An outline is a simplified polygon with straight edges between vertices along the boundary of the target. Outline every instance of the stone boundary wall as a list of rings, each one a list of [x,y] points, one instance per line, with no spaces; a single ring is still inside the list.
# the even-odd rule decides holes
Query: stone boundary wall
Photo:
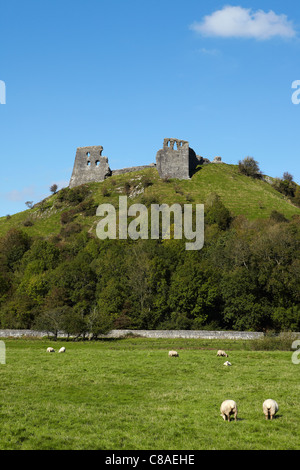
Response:
[[[112,330],[106,335],[102,335],[103,338],[120,338],[129,335],[134,335],[147,338],[167,338],[171,339],[176,338],[217,339],[240,339],[247,340],[262,338],[265,334],[261,332],[249,332],[227,331],[217,331],[195,330]],[[5,330],[0,330],[0,337],[5,338],[14,337],[12,338],[33,337],[41,338],[47,336],[54,336],[44,331],[25,330],[15,330],[7,329]],[[61,338],[66,338],[68,335],[62,332],[57,335]]]
[[[111,176],[120,175],[131,172],[134,172],[149,168],[155,168],[155,164],[153,163],[154,164],[140,166],[130,167],[121,169],[113,170],[111,172]]]
[[[260,332],[248,332],[226,331],[217,331],[195,330],[113,330],[108,334],[104,336],[116,338],[128,335],[129,334],[135,335],[147,338],[167,338],[171,339],[176,338],[184,338],[188,339],[192,338],[201,339],[256,339],[264,336],[264,333]]]

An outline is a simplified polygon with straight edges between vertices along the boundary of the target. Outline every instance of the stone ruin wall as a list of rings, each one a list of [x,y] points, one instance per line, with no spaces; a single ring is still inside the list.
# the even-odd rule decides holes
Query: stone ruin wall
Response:
[[[192,176],[196,169],[197,165],[201,164],[202,157],[198,157],[193,149],[189,147],[189,142],[182,140],[171,138],[165,138],[163,144],[163,148],[156,153],[156,167],[161,178],[169,178],[188,179]]]
[[[197,165],[211,163],[208,159],[198,156],[193,149],[189,147],[189,142],[182,140],[171,138],[165,138],[163,142],[163,148],[158,151],[156,155],[156,162],[149,165],[137,166],[115,170],[110,169],[107,157],[102,156],[103,146],[78,147],[76,152],[74,166],[69,185],[70,188],[92,182],[103,182],[107,177],[141,170],[147,168],[151,168],[156,167],[161,178],[166,178],[189,179],[196,170]],[[217,157],[212,163],[221,163],[221,157]]]
[[[69,187],[72,188],[79,185],[91,182],[102,182],[106,177],[111,175],[111,170],[110,170],[107,157],[102,156],[103,146],[91,146],[89,147],[81,147],[77,148],[74,166],[70,182]]]

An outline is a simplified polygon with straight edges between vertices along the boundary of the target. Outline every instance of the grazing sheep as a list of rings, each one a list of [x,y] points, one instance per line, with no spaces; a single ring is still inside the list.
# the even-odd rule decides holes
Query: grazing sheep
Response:
[[[228,361],[226,361],[223,365],[227,366],[231,366],[232,364]]]
[[[62,353],[66,351],[66,348],[65,347],[61,347],[59,351],[57,352]]]
[[[221,405],[220,409],[221,415],[226,422],[226,418],[229,422],[230,420],[230,416],[233,415],[234,415],[235,422],[237,419],[237,406],[235,401],[231,400],[225,400]]]
[[[228,357],[228,354],[223,350],[218,350],[217,355],[218,356]]]
[[[49,353],[54,352],[56,351],[52,348],[52,347],[48,347],[47,350],[47,352],[51,352]]]
[[[169,351],[168,355],[170,356],[168,357],[179,357],[179,355],[177,351]]]
[[[275,400],[271,399],[268,399],[264,401],[263,406],[263,411],[266,419],[270,419],[272,420],[279,408],[277,403]]]

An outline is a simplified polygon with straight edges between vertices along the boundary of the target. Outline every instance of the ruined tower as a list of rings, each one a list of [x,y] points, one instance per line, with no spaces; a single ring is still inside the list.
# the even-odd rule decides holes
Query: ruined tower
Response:
[[[111,171],[108,162],[108,157],[102,156],[103,146],[91,146],[89,147],[81,147],[77,148],[73,170],[69,185],[70,188],[86,183],[95,182],[102,182],[106,177],[111,175]]]
[[[199,161],[194,150],[189,147],[189,142],[182,140],[171,138],[165,138],[163,144],[163,148],[158,151],[156,155],[156,167],[161,178],[168,178],[189,179],[192,175],[199,163]]]

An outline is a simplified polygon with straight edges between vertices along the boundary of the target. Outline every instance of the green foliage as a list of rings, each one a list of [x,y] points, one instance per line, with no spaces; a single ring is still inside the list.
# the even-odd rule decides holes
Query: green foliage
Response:
[[[239,173],[236,167],[228,165],[206,165],[188,181],[177,181],[167,184],[156,177],[153,169],[137,175],[112,177],[109,187],[109,196],[101,192],[102,185],[96,183],[72,189],[65,188],[43,202],[48,210],[42,213],[37,204],[30,213],[35,222],[33,227],[23,227],[22,213],[1,221],[9,228],[0,238],[0,328],[32,328],[39,316],[62,311],[61,324],[68,334],[83,335],[88,333],[97,336],[109,326],[117,328],[228,329],[266,330],[273,329],[277,331],[299,329],[300,277],[300,223],[299,210],[264,181],[247,177]],[[124,186],[134,188],[142,182],[144,193],[136,196],[136,201],[148,205],[159,202],[185,204],[188,196],[196,203],[205,202],[205,242],[202,251],[186,252],[184,240],[100,240],[95,236],[96,206],[103,202],[117,203]],[[229,187],[236,196],[229,198]],[[218,187],[218,193],[213,192],[214,187]]]
[[[212,193],[207,200],[205,206],[205,219],[206,223],[211,224],[217,224],[221,230],[226,230],[230,225],[232,218],[229,210],[223,204],[219,195]]]
[[[297,186],[292,180],[288,179],[283,179],[275,178],[273,182],[273,187],[278,191],[284,195],[291,198],[294,198],[296,192]]]
[[[31,241],[29,236],[25,233],[20,230],[16,229],[11,229],[0,241],[0,255],[3,265],[13,270],[16,266],[16,264],[20,261],[27,250],[29,249]]]
[[[67,202],[73,205],[76,205],[82,202],[89,194],[89,189],[87,185],[82,185],[71,189],[68,187],[64,188],[58,192],[57,197],[57,199],[61,202]]]
[[[261,177],[261,173],[260,171],[258,162],[253,159],[255,158],[247,156],[249,157],[245,157],[242,161],[241,159],[238,164],[239,170],[242,174],[255,178],[259,178]]]
[[[297,185],[296,192],[295,190],[295,195],[293,201],[293,202],[296,206],[300,207],[300,186]]]
[[[294,305],[288,308],[278,307],[273,310],[272,314],[272,318],[274,326],[277,331],[300,331],[300,309],[299,305]]]

